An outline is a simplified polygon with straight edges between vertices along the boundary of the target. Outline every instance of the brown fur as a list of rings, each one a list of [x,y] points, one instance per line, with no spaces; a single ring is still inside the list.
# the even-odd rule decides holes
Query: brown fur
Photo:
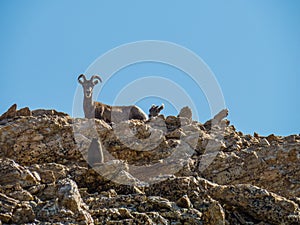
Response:
[[[96,75],[92,76],[90,80],[87,80],[83,74],[78,77],[79,83],[83,86],[84,96],[83,106],[85,115],[85,118],[96,118],[101,119],[109,123],[114,122],[116,123],[122,121],[134,119],[143,120],[147,120],[146,114],[138,107],[134,105],[130,106],[112,106],[104,104],[100,102],[92,102],[92,95],[93,87],[97,84],[99,79],[101,81],[100,77]]]

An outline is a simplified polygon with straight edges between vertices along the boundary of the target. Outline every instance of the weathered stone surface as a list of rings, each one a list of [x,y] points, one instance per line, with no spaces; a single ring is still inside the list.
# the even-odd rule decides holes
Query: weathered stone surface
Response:
[[[291,224],[294,222],[300,222],[300,211],[299,207],[296,203],[285,198],[269,192],[263,189],[247,184],[238,184],[240,185],[224,186],[218,186],[213,188],[208,191],[213,198],[218,200],[224,203],[236,206],[242,211],[250,215],[254,218],[274,224]]]
[[[13,104],[7,111],[0,116],[0,121],[5,119],[14,118],[16,116],[16,112],[17,106],[16,104]]]
[[[23,224],[27,223],[34,222],[35,216],[35,214],[33,210],[31,205],[24,203],[22,204],[17,206],[13,213],[11,222],[19,224]]]
[[[35,109],[37,110],[33,110],[32,113],[33,116],[43,116],[47,115],[48,116],[55,116],[53,115],[62,116],[67,116],[69,115],[63,112],[59,112],[55,110],[51,109],[52,110],[39,109]]]
[[[16,207],[18,203],[18,201],[5,195],[0,193],[0,206],[1,204],[0,213],[0,220],[4,222],[4,223],[8,223],[11,219],[13,214],[13,212]]]
[[[225,109],[203,125],[196,121],[191,121],[190,115],[168,116],[159,115],[146,122],[133,120],[110,125],[99,119],[72,119],[66,114],[51,110],[38,110],[30,111],[27,107],[17,111],[16,104],[4,114],[0,127],[0,221],[5,224],[191,224],[300,224],[300,169],[300,135],[292,135],[285,137],[270,135],[266,137],[246,135],[236,130],[225,118],[229,112]],[[100,141],[104,161],[94,160],[88,154],[91,141],[96,138]],[[93,161],[93,168],[88,168],[87,158]]]
[[[26,223],[33,222],[35,218],[35,215],[31,206],[31,205],[26,202],[24,202],[20,203],[19,201],[12,198],[8,197],[5,195],[0,193],[0,220],[4,222],[5,223],[13,223],[22,224]]]
[[[185,208],[189,208],[191,207],[191,203],[190,200],[187,195],[184,195],[184,196],[177,200],[176,204],[180,207]]]
[[[226,223],[225,214],[224,210],[219,202],[210,198],[209,201],[210,201],[207,210],[203,213],[204,222],[208,224],[225,225]]]
[[[191,122],[192,120],[192,110],[187,106],[185,107],[183,107],[180,111],[178,115],[178,117],[186,118],[190,120]]]
[[[76,184],[73,180],[66,178],[67,179],[59,180],[54,186],[54,192],[52,196],[53,198],[48,199],[48,201],[42,205],[41,209],[37,212],[37,219],[41,221],[72,223],[89,224],[93,224],[93,219],[90,214],[87,210],[88,208],[83,201],[79,192],[78,188]]]
[[[38,182],[36,178],[31,172],[31,171],[24,167],[14,162],[13,160],[5,158],[6,159],[0,158],[0,185],[15,185],[20,184],[22,188],[23,187],[29,187],[37,184]]]
[[[222,110],[216,115],[215,115],[213,119],[217,121],[218,123],[222,120],[228,116],[228,109],[224,109]]]
[[[8,122],[8,119],[14,119],[15,117],[24,116],[31,116],[32,114],[29,108],[27,107],[22,108],[19,110],[17,110],[17,104],[13,104],[7,111],[0,116],[0,125]]]
[[[25,107],[21,109],[16,112],[16,116],[31,116],[32,114],[28,107]]]

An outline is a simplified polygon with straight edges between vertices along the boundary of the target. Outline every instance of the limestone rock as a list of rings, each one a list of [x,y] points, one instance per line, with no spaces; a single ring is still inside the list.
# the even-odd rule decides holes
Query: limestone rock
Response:
[[[30,110],[26,108],[18,110],[15,104],[1,116],[0,133],[0,224],[170,224],[258,224],[262,225],[273,224],[299,224],[300,220],[300,172],[299,168],[300,158],[300,135],[292,135],[283,137],[272,134],[266,137],[246,134],[236,130],[225,118],[229,110],[223,110],[212,119],[203,124],[191,120],[191,114],[182,112],[180,117],[159,115],[147,121],[130,120],[110,125],[103,120],[74,118],[54,110]],[[93,164],[93,168],[88,168],[89,148],[93,139],[98,140],[103,151],[104,161],[96,160]]]
[[[4,159],[0,158],[0,177],[1,177],[0,181],[0,185],[13,185],[20,184],[22,188],[23,187],[29,187],[38,184],[38,182],[35,176],[26,168],[14,162],[13,160],[9,159]]]
[[[22,224],[33,222],[34,222],[35,216],[35,214],[32,208],[29,204],[20,204],[14,211],[12,217],[12,221],[13,223]]]
[[[274,224],[291,224],[291,222],[295,222],[300,221],[300,211],[299,206],[292,201],[282,197],[275,194],[251,185],[245,184],[240,184],[233,186],[221,186],[215,187],[209,191],[212,197],[224,203],[234,205],[241,209],[241,211],[245,211],[255,218],[264,221],[268,221]]]
[[[185,107],[183,107],[180,111],[178,115],[178,117],[181,117],[189,119],[191,122],[192,120],[192,110],[187,106]]]
[[[11,219],[14,211],[18,203],[18,201],[12,198],[8,197],[5,195],[1,193],[0,194],[0,202],[1,206],[0,211],[0,220],[6,223],[8,223]]]
[[[24,202],[20,204],[20,202],[12,198],[8,197],[3,194],[0,193],[0,206],[1,204],[0,213],[0,220],[4,222],[5,223],[13,223],[22,224],[26,223],[33,222],[35,218],[35,215],[32,208],[29,204]]]
[[[31,116],[32,114],[29,108],[27,107],[25,107],[21,109],[16,112],[16,116]]]
[[[173,116],[168,116],[165,121],[167,128],[169,131],[173,131],[179,128],[180,128],[181,125],[180,118]]]
[[[27,107],[25,107],[19,110],[17,110],[17,104],[13,104],[5,113],[0,116],[0,121],[10,119],[14,119],[15,117],[22,116],[30,116],[32,115],[30,109]]]
[[[59,112],[55,110],[51,109],[50,110],[42,109],[35,109],[37,110],[33,110],[32,113],[33,116],[46,116],[44,115],[53,116],[55,115],[60,116],[67,116],[69,115],[63,112]]]
[[[228,116],[228,109],[224,109],[222,110],[217,114],[215,115],[213,119],[217,121],[218,122],[219,122],[223,119]]]
[[[83,202],[76,183],[72,180],[65,178],[67,179],[59,180],[56,185],[55,192],[53,195],[53,199],[49,199],[49,201],[45,204],[43,206],[38,212],[37,218],[42,221],[59,222],[77,223],[84,224],[93,224],[93,219],[90,214],[87,210],[87,207],[84,202]]]
[[[7,111],[0,116],[0,121],[6,119],[10,118],[14,118],[16,116],[17,110],[16,112],[17,106],[16,104],[13,104]]]
[[[203,215],[204,219],[204,221],[208,224],[225,225],[226,223],[225,214],[224,210],[218,201],[211,199],[210,198],[210,203],[207,209],[204,213]]]
[[[177,200],[176,204],[180,207],[185,208],[189,208],[191,207],[191,203],[190,200],[187,195],[184,195],[184,196]]]

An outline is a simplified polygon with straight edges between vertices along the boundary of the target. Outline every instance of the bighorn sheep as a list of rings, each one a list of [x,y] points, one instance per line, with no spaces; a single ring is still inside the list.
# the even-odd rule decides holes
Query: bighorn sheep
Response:
[[[160,106],[152,105],[150,109],[149,110],[149,119],[150,119],[159,115],[161,110],[164,109],[164,104],[163,104]]]
[[[93,102],[92,97],[94,87],[99,81],[102,82],[101,78],[97,75],[93,75],[90,80],[86,79],[85,75],[81,74],[78,78],[78,82],[82,85],[84,93],[83,107],[85,116],[85,118],[96,118],[101,119],[109,123],[113,122],[117,123],[118,122],[133,119],[144,120],[148,119],[147,118],[146,114],[138,107],[134,105],[130,106],[112,106],[108,105],[98,102]]]

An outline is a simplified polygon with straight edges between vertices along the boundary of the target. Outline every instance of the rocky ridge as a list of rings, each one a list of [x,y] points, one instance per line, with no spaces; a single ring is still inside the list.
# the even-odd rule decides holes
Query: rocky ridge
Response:
[[[30,110],[26,108],[20,110],[14,105],[0,117],[0,224],[214,224],[257,224],[261,225],[274,224],[300,224],[300,135],[292,135],[285,137],[271,135],[264,137],[257,134],[250,135],[237,131],[226,118],[228,112],[223,110],[211,120],[203,124],[191,120],[191,115],[187,108],[177,116],[159,116],[145,122],[136,120],[126,121],[116,124],[108,124],[101,120],[72,118],[66,114],[52,110]],[[93,166],[87,164],[90,144],[94,137],[101,141],[101,148],[104,152],[104,162],[93,162]]]

